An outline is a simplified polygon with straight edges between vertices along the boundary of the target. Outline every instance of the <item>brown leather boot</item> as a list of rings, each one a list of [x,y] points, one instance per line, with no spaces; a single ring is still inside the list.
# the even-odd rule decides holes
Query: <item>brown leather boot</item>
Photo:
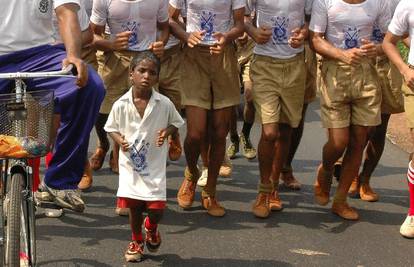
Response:
[[[271,211],[279,211],[283,209],[283,206],[277,190],[275,190],[270,194],[269,201],[269,207]]]
[[[266,218],[269,216],[270,212],[270,208],[269,204],[270,198],[270,193],[260,192],[259,192],[257,196],[256,200],[253,206],[252,211],[255,216],[261,218]]]
[[[202,198],[202,204],[205,209],[206,209],[208,214],[214,217],[221,217],[225,215],[225,209],[218,203],[216,197],[204,196]]]
[[[369,180],[370,182],[370,177],[361,177],[361,181],[359,191],[359,193],[361,200],[371,202],[375,202],[379,200],[379,197],[377,193],[373,191],[374,190],[370,187]]]
[[[198,177],[200,176],[199,171],[198,170],[196,174],[192,174],[188,168],[187,166],[184,173],[184,179],[181,185],[177,195],[177,199],[179,206],[183,208],[183,209],[187,209],[191,207],[194,201],[196,185]]]
[[[78,188],[81,190],[87,190],[91,188],[93,181],[92,170],[88,159],[85,164],[85,168],[84,173],[79,183],[78,184]]]
[[[358,176],[354,178],[348,191],[348,194],[351,196],[355,197],[359,194],[360,184],[359,185],[360,181],[358,180],[360,180]]]
[[[351,207],[349,206],[347,202],[333,202],[332,208],[332,212],[337,215],[347,220],[357,220],[359,219],[359,215],[357,211]]]

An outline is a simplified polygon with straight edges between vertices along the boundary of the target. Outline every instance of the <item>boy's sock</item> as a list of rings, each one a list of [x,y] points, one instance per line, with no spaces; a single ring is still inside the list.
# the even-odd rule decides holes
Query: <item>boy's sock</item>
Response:
[[[151,222],[150,218],[148,217],[144,220],[145,224],[145,228],[151,232],[155,232],[157,230],[158,224],[156,223]]]
[[[412,161],[410,161],[407,175],[408,183],[409,190],[410,204],[408,212],[409,217],[410,216],[414,216],[414,169]]]
[[[141,231],[140,231],[137,233],[132,232],[132,240],[138,242],[138,243],[142,243],[143,241],[143,236]]]

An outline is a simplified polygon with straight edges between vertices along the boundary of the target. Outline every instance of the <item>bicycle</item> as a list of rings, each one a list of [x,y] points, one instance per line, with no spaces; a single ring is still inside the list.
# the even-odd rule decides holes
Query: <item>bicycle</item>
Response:
[[[0,94],[0,166],[1,228],[2,260],[3,266],[13,267],[20,266],[22,256],[26,266],[36,266],[36,258],[35,199],[33,190],[33,183],[32,168],[28,165],[28,160],[45,156],[50,150],[52,146],[51,141],[52,126],[54,110],[54,90],[26,91],[24,80],[38,78],[61,77],[75,78],[72,71],[73,65],[69,66],[61,71],[47,72],[32,72],[0,73],[0,79],[11,79],[15,81],[15,89],[12,94]]]

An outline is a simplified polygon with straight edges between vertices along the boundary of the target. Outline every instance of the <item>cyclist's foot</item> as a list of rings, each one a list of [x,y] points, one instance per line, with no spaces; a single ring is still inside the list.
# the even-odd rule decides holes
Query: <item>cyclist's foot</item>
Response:
[[[256,158],[257,153],[256,150],[251,143],[249,137],[245,137],[244,134],[241,134],[240,136],[240,140],[242,144],[243,148],[243,154],[246,159],[251,160],[255,158]]]
[[[82,177],[80,183],[79,181],[78,188],[81,190],[87,190],[91,188],[93,181],[92,174],[92,170],[89,161],[87,161],[85,165],[85,169]]]
[[[237,154],[239,151],[239,140],[238,140],[235,142],[231,141],[231,143],[227,150],[227,156],[231,159],[235,159]]]
[[[92,169],[92,170],[96,171],[102,168],[107,151],[104,148],[98,147],[95,152],[90,159],[90,165]]]
[[[85,208],[85,204],[80,195],[80,190],[78,189],[74,189],[60,190],[51,188],[44,184],[44,188],[51,194],[55,203],[56,204],[61,207],[64,208],[70,209],[77,212],[83,212]]]
[[[129,244],[128,248],[124,255],[127,262],[138,262],[142,260],[143,254],[144,246],[142,242],[132,241]]]

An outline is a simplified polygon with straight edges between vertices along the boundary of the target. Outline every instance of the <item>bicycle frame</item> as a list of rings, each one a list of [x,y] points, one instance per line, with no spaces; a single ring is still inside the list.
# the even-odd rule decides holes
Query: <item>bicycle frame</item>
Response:
[[[0,158],[0,178],[3,185],[1,188],[1,204],[2,208],[0,212],[2,216],[0,244],[4,247],[8,247],[4,240],[6,227],[5,220],[4,202],[8,193],[7,187],[9,177],[13,177],[14,174],[19,173],[23,175],[23,184],[21,192],[22,196],[21,211],[20,209],[21,219],[21,235],[26,245],[23,252],[28,256],[28,262],[29,266],[36,266],[36,248],[35,225],[35,202],[33,190],[33,180],[32,169],[29,165],[26,158],[20,159],[16,159]],[[25,79],[34,78],[60,77],[75,78],[75,76],[69,75],[72,71],[73,65],[69,65],[69,66],[60,71],[50,72],[26,72],[6,73],[0,74],[0,79],[15,79],[15,89],[16,103],[24,103],[24,96],[26,93],[26,86],[24,82]],[[3,265],[5,265],[5,260],[7,256],[7,250],[3,249]],[[16,132],[17,137],[20,133]]]

